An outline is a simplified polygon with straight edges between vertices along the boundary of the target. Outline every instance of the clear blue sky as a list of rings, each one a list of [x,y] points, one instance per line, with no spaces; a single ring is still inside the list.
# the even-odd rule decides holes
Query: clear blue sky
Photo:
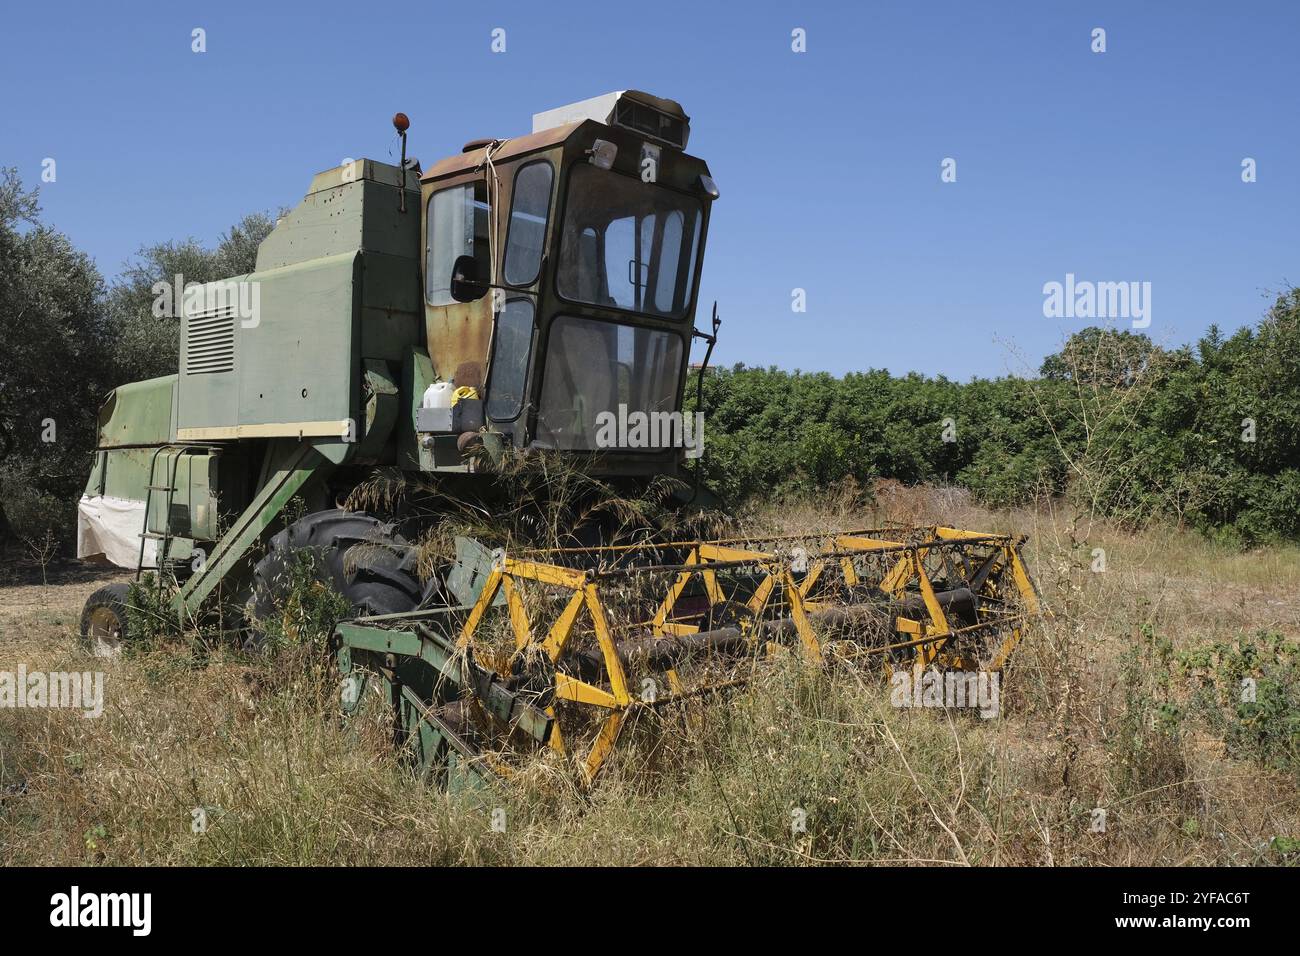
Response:
[[[1192,341],[1214,322],[1227,329],[1258,321],[1270,292],[1300,281],[1300,2],[998,2],[710,3],[697,2],[295,3],[208,0],[200,3],[7,3],[0,38],[0,164],[18,166],[29,185],[39,184],[42,159],[56,158],[58,181],[40,188],[45,217],[91,254],[109,278],[140,245],[191,235],[209,243],[245,213],[297,203],[314,173],[350,157],[396,157],[390,115],[399,108],[412,116],[411,151],[427,166],[471,138],[528,133],[531,113],[611,90],[635,87],[680,100],[692,118],[691,151],[709,161],[723,196],[714,209],[701,302],[718,299],[725,323],[715,360],[839,372],[875,367],[969,378],[1033,366],[1084,321],[1044,319],[1042,286],[1071,272],[1083,280],[1152,282],[1152,337],[1165,345]],[[957,159],[957,183],[939,182],[944,157]],[[1242,158],[1257,160],[1258,182],[1241,183]],[[807,53],[791,52],[791,29],[807,30]],[[791,313],[791,289],[807,292],[807,313]],[[207,53],[190,52],[194,27],[206,29]],[[1093,27],[1107,30],[1105,54],[1090,51]],[[506,29],[506,53],[491,53],[491,30]]]

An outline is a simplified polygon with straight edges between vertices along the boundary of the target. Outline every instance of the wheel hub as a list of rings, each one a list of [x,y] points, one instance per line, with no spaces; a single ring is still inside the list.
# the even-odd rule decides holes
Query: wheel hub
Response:
[[[122,629],[118,618],[109,607],[94,608],[90,615],[90,625],[88,633],[94,654],[98,657],[114,657],[120,652],[122,635]]]

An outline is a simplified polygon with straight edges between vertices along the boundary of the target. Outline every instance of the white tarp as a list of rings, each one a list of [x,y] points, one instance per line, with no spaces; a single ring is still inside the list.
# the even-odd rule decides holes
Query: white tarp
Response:
[[[144,502],[108,496],[94,496],[82,495],[78,507],[77,556],[84,559],[102,559],[123,568],[135,570],[140,560],[140,535],[144,529],[145,507]],[[145,539],[144,566],[151,567],[155,564],[156,539]]]

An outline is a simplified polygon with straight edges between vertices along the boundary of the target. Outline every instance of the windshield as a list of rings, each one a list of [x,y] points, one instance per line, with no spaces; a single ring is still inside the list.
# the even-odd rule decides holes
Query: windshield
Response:
[[[661,316],[684,317],[691,300],[702,219],[701,202],[666,188],[589,165],[577,165],[571,172],[564,217],[557,284],[560,294],[570,300]]]
[[[548,341],[537,421],[537,438],[544,444],[560,450],[596,450],[599,446],[600,423],[610,417],[627,422],[628,416],[662,414],[675,410],[683,357],[683,338],[676,333],[563,315],[553,323]]]

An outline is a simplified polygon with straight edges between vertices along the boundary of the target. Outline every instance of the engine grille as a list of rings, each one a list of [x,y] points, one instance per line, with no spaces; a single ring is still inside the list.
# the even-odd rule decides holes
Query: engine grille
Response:
[[[235,326],[237,311],[235,304],[225,304],[212,308],[199,310],[186,315],[186,353],[185,374],[199,374],[229,372],[235,368]]]

